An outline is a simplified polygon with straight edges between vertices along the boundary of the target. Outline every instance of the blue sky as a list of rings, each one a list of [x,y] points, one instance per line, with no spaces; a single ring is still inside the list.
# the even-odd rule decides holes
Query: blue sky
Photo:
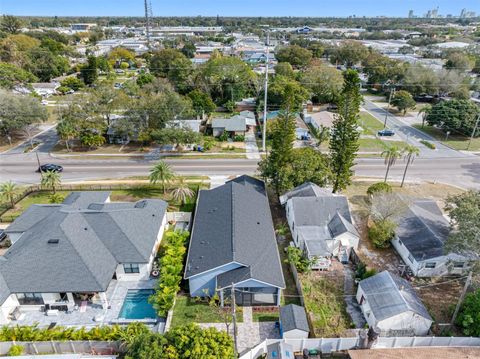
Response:
[[[480,13],[480,0],[337,0],[303,0],[299,1],[285,0],[167,0],[151,0],[154,16],[213,16],[217,15],[230,16],[324,16],[348,16],[354,14],[358,16],[406,16],[411,8],[418,15],[425,13],[428,9],[439,6],[439,14],[451,14],[458,15],[463,7]],[[78,16],[82,15],[95,16],[141,16],[143,12],[143,0],[0,0],[0,14],[51,16]]]

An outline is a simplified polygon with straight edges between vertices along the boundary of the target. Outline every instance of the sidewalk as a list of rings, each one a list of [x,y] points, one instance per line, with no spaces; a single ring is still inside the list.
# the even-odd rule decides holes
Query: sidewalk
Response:
[[[255,134],[251,132],[249,132],[245,134],[245,141],[246,153],[247,159],[255,159],[260,160],[260,156],[258,147],[256,141]]]

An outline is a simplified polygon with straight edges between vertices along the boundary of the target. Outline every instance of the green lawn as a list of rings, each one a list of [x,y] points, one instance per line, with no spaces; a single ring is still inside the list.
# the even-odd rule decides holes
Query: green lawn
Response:
[[[224,321],[223,317],[219,312],[220,308],[212,308],[207,303],[201,302],[197,302],[192,298],[185,295],[177,295],[176,302],[173,310],[172,327],[180,326],[192,323],[192,322],[201,323],[223,323]],[[237,307],[237,322],[242,322],[243,318],[242,314],[241,307]],[[230,308],[225,308],[225,310],[230,310]]]
[[[466,150],[470,139],[468,136],[462,136],[458,135],[450,134],[447,141],[445,141],[446,135],[443,131],[437,128],[430,126],[424,126],[422,129],[421,123],[413,126],[433,137],[437,140],[446,145],[457,150]],[[480,151],[480,137],[478,137],[473,139],[469,148],[470,151]]]
[[[363,133],[369,135],[376,135],[378,131],[383,129],[384,128],[383,123],[373,116],[367,112],[362,111],[361,113],[360,111],[360,126],[364,129]]]
[[[272,312],[270,311],[266,312],[262,312],[254,311],[253,314],[253,321],[258,322],[274,322],[279,321],[279,313],[277,312]]]
[[[51,203],[49,199],[51,195],[51,191],[43,191],[39,192],[35,192],[27,196],[16,204],[15,208],[7,211],[2,217],[2,221],[8,222],[12,221],[27,209],[33,204],[46,204]],[[56,191],[60,194],[65,197],[71,192],[69,191]]]
[[[364,151],[366,152],[375,151],[382,152],[389,147],[395,145],[399,147],[405,146],[405,142],[401,141],[383,141],[377,138],[360,138],[359,141],[359,150],[360,152]]]

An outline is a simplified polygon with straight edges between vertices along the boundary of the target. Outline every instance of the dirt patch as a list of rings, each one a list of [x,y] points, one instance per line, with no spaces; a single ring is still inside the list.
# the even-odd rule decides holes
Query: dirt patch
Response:
[[[456,335],[463,335],[460,329],[456,327],[448,328],[442,324],[450,323],[454,310],[463,289],[465,279],[454,280],[443,278],[429,280],[421,279],[416,279],[412,284],[415,288],[417,293],[428,310],[434,321],[434,325],[432,327],[432,331],[437,335],[443,334]],[[450,333],[444,333],[447,328]],[[447,282],[442,284],[435,284],[445,282]]]

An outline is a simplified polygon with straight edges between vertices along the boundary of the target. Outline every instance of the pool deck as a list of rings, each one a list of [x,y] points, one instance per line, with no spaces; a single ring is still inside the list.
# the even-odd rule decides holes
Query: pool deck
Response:
[[[103,309],[100,305],[88,303],[85,313],[79,310],[75,310],[70,312],[59,312],[57,316],[47,316],[45,313],[38,311],[25,312],[25,316],[22,320],[12,321],[9,325],[31,325],[36,324],[40,327],[47,327],[54,323],[60,326],[69,327],[84,327],[89,328],[101,325],[120,324],[126,324],[132,321],[143,322],[150,325],[155,323],[151,320],[119,320],[118,317],[129,289],[154,289],[157,280],[153,279],[152,280],[136,281],[122,281],[112,280],[106,292],[107,300],[111,308]],[[154,329],[157,331],[162,331],[165,320],[159,317],[159,327]],[[97,317],[97,321],[93,320]]]

